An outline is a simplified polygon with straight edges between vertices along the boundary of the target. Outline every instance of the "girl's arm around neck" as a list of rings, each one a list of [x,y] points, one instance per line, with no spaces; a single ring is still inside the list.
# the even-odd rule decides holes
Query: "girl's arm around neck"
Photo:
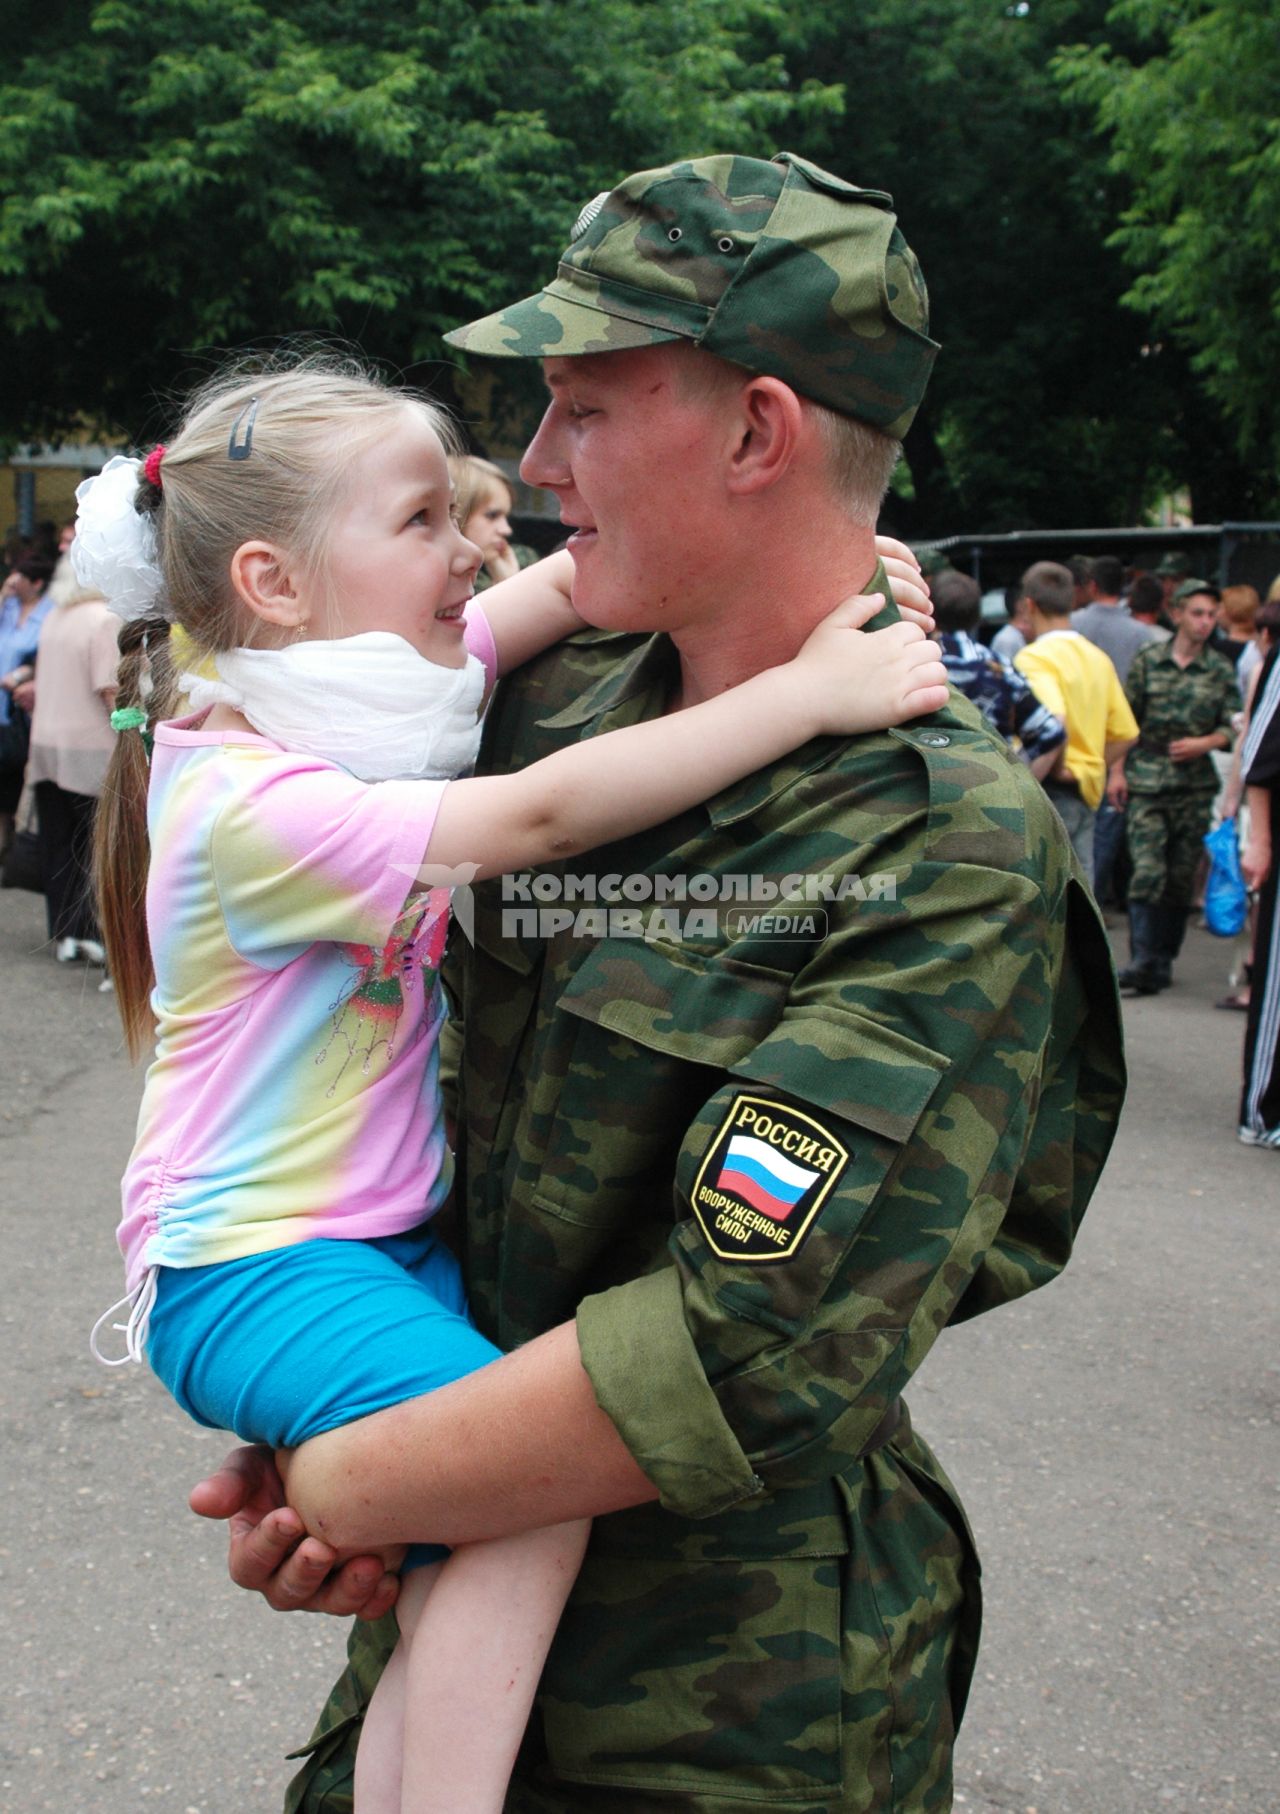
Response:
[[[489,588],[477,601],[490,627],[496,650],[498,676],[504,675],[584,626],[571,602],[574,567],[571,555],[561,550]]]
[[[572,604],[574,562],[568,552],[562,549],[486,590],[479,602],[495,641],[498,676],[504,675],[584,626]],[[927,631],[932,628],[932,606],[913,552],[892,538],[876,536],[876,553],[885,566],[895,602],[908,621],[918,623]]]
[[[882,598],[846,600],[815,629],[795,659],[757,675],[713,699],[666,717],[605,734],[557,752],[513,776],[463,779],[446,787],[424,859],[433,869],[468,865],[482,879],[575,855],[669,819],[820,734],[851,735],[885,728],[945,705],[947,692],[943,663],[918,626],[900,622],[867,636],[858,627],[882,609]]]

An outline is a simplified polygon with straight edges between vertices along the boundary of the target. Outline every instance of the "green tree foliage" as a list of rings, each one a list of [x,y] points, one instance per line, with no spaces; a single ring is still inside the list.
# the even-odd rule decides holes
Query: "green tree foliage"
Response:
[[[774,6],[767,0],[436,0],[372,7],[363,0],[101,0],[0,6],[10,81],[0,94],[0,298],[9,338],[0,398],[0,435],[55,436],[88,415],[95,425],[136,435],[154,397],[181,384],[217,350],[305,330],[347,337],[390,365],[449,388],[441,332],[543,280],[583,202],[626,170],[664,161],[676,150],[724,143],[767,153],[785,123],[798,128],[835,99],[814,83],[792,88],[776,53],[749,54],[746,33],[765,40]]]
[[[815,125],[821,152],[842,175],[889,188],[929,281],[935,331],[943,346],[928,398],[906,445],[914,496],[897,500],[895,516],[911,532],[1131,523],[1164,487],[1185,478],[1191,412],[1203,416],[1181,358],[1158,345],[1143,321],[1118,305],[1128,279],[1118,252],[1108,245],[1122,196],[1086,110],[1072,103],[1050,74],[1051,57],[1062,42],[1101,41],[1109,0],[859,0],[815,0],[787,53],[793,68],[845,87],[844,113]]]
[[[1057,71],[1073,101],[1090,109],[1111,144],[1111,168],[1123,178],[1130,198],[1113,239],[1136,276],[1124,299],[1189,350],[1192,366],[1232,427],[1240,454],[1260,466],[1274,509],[1280,493],[1280,19],[1271,0],[1121,0],[1108,9],[1109,38],[1126,33],[1135,43],[1127,50],[1113,41],[1074,48],[1058,57]]]
[[[7,49],[0,156],[0,299],[9,338],[0,378],[0,439],[53,438],[85,423],[140,439],[166,422],[164,402],[226,350],[306,330],[342,337],[450,399],[455,368],[441,332],[543,282],[583,201],[628,171],[705,151],[795,149],[860,182],[890,189],[927,274],[943,356],[911,436],[896,524],[911,533],[1133,521],[1165,485],[1190,482],[1200,519],[1260,512],[1275,474],[1236,452],[1237,427],[1255,449],[1275,427],[1276,106],[1262,104],[1258,71],[1277,64],[1266,0],[1156,7],[1153,0],[671,0],[64,0],[0,0],[0,37]],[[527,408],[535,375],[515,369],[494,388],[498,407]],[[1225,17],[1253,23],[1247,42],[1216,50]],[[1153,147],[1151,193],[1138,185],[1145,140]],[[1168,23],[1157,57],[1146,34]]]

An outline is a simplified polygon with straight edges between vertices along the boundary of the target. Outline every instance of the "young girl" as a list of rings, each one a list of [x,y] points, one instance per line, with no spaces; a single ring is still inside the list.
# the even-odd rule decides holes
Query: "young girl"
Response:
[[[465,1374],[497,1356],[468,1320],[456,1263],[429,1231],[452,1178],[437,1085],[437,1039],[445,1012],[438,977],[449,906],[439,873],[483,878],[571,855],[670,817],[812,736],[881,726],[935,707],[945,696],[940,667],[917,627],[901,625],[872,638],[849,634],[879,601],[840,606],[793,660],[706,704],[566,750],[509,777],[463,779],[476,755],[482,697],[493,678],[575,628],[565,555],[491,590],[483,613],[466,611],[479,558],[451,515],[447,425],[427,402],[315,363],[291,371],[216,382],[196,397],[175,440],[138,466],[119,459],[82,489],[77,569],[126,612],[115,724],[120,733],[100,826],[100,895],[123,1022],[135,1053],[158,1031],[123,1193],[130,1346],[199,1422],[288,1449]],[[498,1810],[548,1643],[584,1550],[585,1524],[420,1555],[398,1603],[402,1642],[374,1698],[358,1754],[357,1809]],[[170,620],[215,654],[218,681],[191,680],[195,716],[170,722],[176,683],[166,651]],[[144,659],[153,691],[142,706]]]

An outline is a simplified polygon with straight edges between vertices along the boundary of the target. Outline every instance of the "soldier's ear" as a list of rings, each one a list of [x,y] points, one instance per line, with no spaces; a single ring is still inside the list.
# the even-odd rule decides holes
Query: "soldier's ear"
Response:
[[[736,391],[727,473],[728,487],[732,495],[747,496],[762,492],[778,482],[792,465],[807,433],[816,433],[816,426],[806,422],[803,402],[786,383],[767,375],[754,375]]]

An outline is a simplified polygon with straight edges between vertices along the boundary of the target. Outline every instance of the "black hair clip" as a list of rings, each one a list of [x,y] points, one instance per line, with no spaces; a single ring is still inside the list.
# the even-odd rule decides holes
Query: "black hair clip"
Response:
[[[254,396],[237,416],[232,426],[227,453],[231,461],[243,461],[251,456],[253,431],[259,399]]]

